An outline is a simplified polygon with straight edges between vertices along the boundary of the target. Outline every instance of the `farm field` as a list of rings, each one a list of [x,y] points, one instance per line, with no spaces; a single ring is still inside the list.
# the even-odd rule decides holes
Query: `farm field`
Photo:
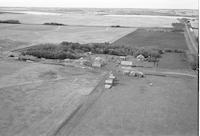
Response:
[[[185,39],[184,34],[179,32],[163,32],[151,30],[141,29],[137,29],[137,30],[119,39],[113,43],[114,47],[116,45],[121,45],[139,47],[151,47],[161,49],[179,49],[186,50],[188,49],[187,46]]]
[[[73,67],[65,67],[45,64],[31,63],[25,64],[22,62],[17,62],[19,66],[15,65],[17,63],[8,61],[6,62],[1,61],[1,64],[7,64],[5,65],[0,65],[1,72],[0,79],[0,136],[14,136],[18,135],[31,136],[51,134],[55,132],[65,119],[67,119],[81,103],[85,96],[91,93],[94,88],[102,77],[104,73],[98,72],[91,72],[90,70]],[[13,65],[17,69],[12,69]],[[5,67],[10,67],[10,69],[5,69]]]
[[[8,24],[0,24],[0,42],[1,40],[0,46],[6,50],[19,47],[22,46],[22,47],[29,46],[34,44],[43,43],[59,43],[63,41],[74,42],[84,43],[99,42],[112,42],[125,35],[136,30],[136,28],[122,28],[100,27],[86,27],[64,26],[56,26],[38,25]]]
[[[14,19],[18,20],[23,24],[6,24],[0,23],[0,136],[109,136],[196,136],[198,127],[198,86],[197,71],[192,71],[185,53],[175,53],[179,50],[187,52],[189,51],[183,32],[172,32],[172,23],[179,22],[177,18],[185,16],[195,17],[197,13],[191,10],[150,10],[136,9],[132,11],[120,9],[110,9],[106,11],[98,9],[66,9],[24,8],[7,8],[14,11],[16,10],[20,13],[15,13],[1,12],[8,9],[0,8],[0,20]],[[147,49],[148,48],[156,48],[162,50],[168,49],[159,59],[158,67],[156,67],[154,62],[150,62],[143,60],[139,60],[136,56],[138,50],[133,49],[134,53],[129,49],[123,50],[123,47],[115,48],[112,46],[122,45]],[[32,50],[36,52],[31,54],[38,57],[29,56],[28,51],[21,51],[16,49],[46,43],[53,43],[58,44],[65,41],[59,48],[46,44],[46,47],[41,45]],[[112,73],[116,78],[111,89],[105,89],[105,80],[110,78],[108,73]],[[122,73],[129,69],[132,73],[143,73],[144,77],[138,77]],[[132,61],[133,67],[123,66],[121,60]],[[52,22],[66,24],[66,26],[46,25],[41,24]],[[102,44],[88,44],[84,47],[78,46],[85,43],[100,43]],[[107,44],[103,44],[103,42],[107,42],[111,43],[112,47]],[[115,27],[119,25],[129,27]],[[129,15],[126,13],[135,14],[140,15]],[[150,54],[156,53],[151,50]],[[93,64],[98,65],[96,68]],[[10,52],[13,50],[17,52]],[[124,56],[121,53],[121,49]]]
[[[79,25],[98,26],[105,26],[118,25],[122,26],[141,27],[172,27],[171,24],[172,23],[178,22],[177,18],[181,18],[182,17],[162,16],[153,16],[148,17],[140,15],[131,17],[121,16],[112,16],[88,14],[80,14],[76,13],[56,15],[44,15],[24,14],[11,14],[7,13],[5,14],[0,14],[1,21],[2,20],[13,19],[18,20],[22,23],[33,24],[42,24],[48,22],[55,22],[70,25]]]
[[[136,136],[140,135],[157,136],[163,135],[178,136],[196,136],[198,132],[197,133],[198,121],[197,99],[198,94],[197,89],[197,80],[195,79],[176,78],[168,77],[164,77],[148,76],[143,79],[139,79],[128,77],[123,76],[119,76],[120,84],[119,84],[103,94],[92,107],[83,117],[83,120],[71,132],[70,136],[92,136],[96,135],[117,136]],[[64,136],[64,132],[59,135]],[[148,84],[150,83],[154,84],[151,86]]]
[[[160,68],[171,69],[190,69],[190,66],[187,61],[187,57],[186,54],[182,53],[166,53],[164,54],[163,54],[161,59],[160,59],[158,67]]]
[[[183,50],[187,51],[188,49],[188,47],[183,33],[177,32],[164,32],[152,30],[151,31],[146,29],[137,29],[136,31],[132,32],[121,38],[112,43],[113,46],[117,46],[120,45],[144,48],[154,48],[164,50],[164,49],[179,50]],[[187,56],[183,53],[176,53],[173,52],[169,53],[164,53],[160,59],[158,67],[160,68],[179,69],[190,69],[189,65],[187,61]]]

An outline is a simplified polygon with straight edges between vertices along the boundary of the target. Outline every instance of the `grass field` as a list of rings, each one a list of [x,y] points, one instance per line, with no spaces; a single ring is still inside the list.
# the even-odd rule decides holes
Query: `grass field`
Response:
[[[92,72],[88,70],[74,67],[66,67],[44,64],[39,64],[18,62],[14,62],[6,61],[7,62],[0,61],[0,70],[1,68],[0,77],[0,136],[6,136],[27,135],[31,136],[52,134],[63,121],[70,116],[70,115],[81,103],[82,98],[90,93],[98,83],[102,76],[102,73],[98,72]]]
[[[129,77],[119,76],[119,84],[103,94],[92,107],[83,117],[83,119],[78,126],[74,128],[70,136],[92,136],[96,135],[113,136],[164,136],[168,135],[173,136],[196,136],[198,132],[197,130],[198,124],[198,112],[197,107],[198,105],[197,100],[198,96],[197,87],[197,83],[196,79],[186,79],[167,77],[159,77],[149,76],[143,79],[137,79]],[[151,86],[148,84],[150,83],[154,84]]]
[[[100,27],[84,27],[62,26],[58,26],[36,25],[16,25],[4,24],[0,24],[0,39],[1,43],[0,46],[3,48],[11,48],[9,49],[15,48],[18,46],[28,46],[33,44],[42,43],[59,43],[63,41],[76,42],[82,43],[101,42],[112,42],[125,35],[131,32],[137,30],[134,28],[122,28]]]
[[[173,69],[191,69],[189,63],[188,63],[186,55],[183,53],[167,53],[163,54],[161,59],[160,59],[158,67],[160,68]]]
[[[194,33],[196,37],[199,37],[199,30],[198,29],[194,29]]]
[[[139,47],[153,47],[161,49],[180,49],[187,50],[187,46],[184,35],[183,33],[175,32],[167,32],[151,31],[143,29],[139,29],[121,38],[113,43],[113,45],[121,45]]]

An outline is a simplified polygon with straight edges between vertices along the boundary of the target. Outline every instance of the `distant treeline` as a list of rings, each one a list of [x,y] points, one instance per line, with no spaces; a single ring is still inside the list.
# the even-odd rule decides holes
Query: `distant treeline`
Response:
[[[139,48],[120,46],[111,46],[110,43],[97,43],[83,44],[68,42],[63,42],[59,44],[40,44],[36,46],[31,47],[22,52],[23,55],[30,55],[35,56],[39,58],[54,59],[67,59],[65,58],[73,59],[77,59],[83,56],[83,54],[87,52],[91,52],[95,54],[105,54],[121,56],[131,55],[132,56],[136,56],[140,54],[147,58],[148,57],[157,58],[161,57],[162,51],[157,49],[151,49]]]
[[[65,24],[53,22],[49,22],[51,23],[44,23],[44,25],[53,25],[64,26]]]
[[[113,25],[110,27],[122,27],[119,25]]]
[[[19,20],[0,20],[0,23],[4,23],[13,24],[21,24]]]

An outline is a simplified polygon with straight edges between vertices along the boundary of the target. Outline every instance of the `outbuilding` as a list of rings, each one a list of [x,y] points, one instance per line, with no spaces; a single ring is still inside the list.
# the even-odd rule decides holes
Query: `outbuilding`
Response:
[[[111,79],[115,80],[117,78],[112,74],[110,74],[109,77],[109,79]]]
[[[112,86],[113,85],[105,84],[105,88],[108,89],[110,89]]]
[[[98,61],[94,61],[92,64],[92,67],[100,67],[98,68],[102,67],[102,63]]]
[[[124,75],[129,75],[130,74],[130,70],[124,70],[122,71]]]
[[[107,79],[106,81],[105,79],[105,84],[108,84],[113,85],[114,81],[113,79]]]
[[[133,66],[133,62],[131,61],[121,61],[121,63],[119,63],[123,66],[133,67],[131,66]]]
[[[120,60],[125,61],[126,61],[126,56],[120,56]]]

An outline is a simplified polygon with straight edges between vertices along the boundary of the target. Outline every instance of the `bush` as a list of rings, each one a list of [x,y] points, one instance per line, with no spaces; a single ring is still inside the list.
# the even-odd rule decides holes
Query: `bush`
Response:
[[[184,50],[176,49],[173,51],[176,53],[185,53],[185,51]]]
[[[21,53],[24,55],[30,55],[35,56],[39,58],[54,59],[64,59],[68,58],[73,59],[77,59],[80,57],[72,51],[70,50],[64,50],[60,47],[54,44],[40,44],[42,45],[31,47]]]
[[[4,23],[13,24],[21,24],[20,21],[16,20],[0,20],[0,23]]]
[[[165,52],[172,53],[170,52],[174,52],[170,49],[165,49]]]
[[[180,49],[166,49],[163,51],[170,53],[185,53],[185,51]]]
[[[105,54],[121,56],[132,55],[137,55],[141,54],[145,57],[151,56],[154,57],[158,58],[161,57],[161,52],[158,51],[160,50],[150,49],[142,49],[138,48],[138,49],[132,47],[118,46],[112,46],[108,43],[97,43],[83,44],[68,42],[63,42],[59,44],[41,44],[37,46],[31,47],[22,52],[25,55],[31,55],[35,56],[39,58],[56,59],[67,59],[65,58],[75,59],[80,58],[81,55],[86,52],[91,52],[95,54]]]
[[[198,70],[199,68],[199,62],[198,64],[199,60],[198,62],[198,56],[194,55],[193,54],[193,59],[190,63],[190,65],[193,71],[194,70]]]
[[[64,26],[64,24],[52,22],[48,23],[44,23],[44,25],[55,25]]]
[[[198,62],[192,62],[190,63],[192,70],[198,70],[199,66],[198,67]]]
[[[164,51],[162,50],[157,51],[160,53],[158,54],[164,54]]]
[[[119,25],[113,25],[110,27],[122,27]]]

